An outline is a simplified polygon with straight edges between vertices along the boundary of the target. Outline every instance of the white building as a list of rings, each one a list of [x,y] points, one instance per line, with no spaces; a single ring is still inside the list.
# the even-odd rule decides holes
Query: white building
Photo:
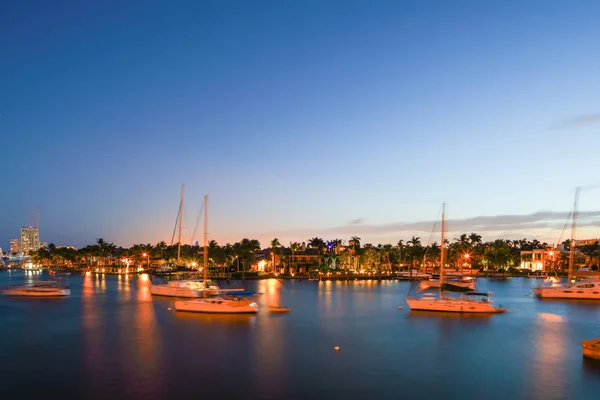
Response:
[[[20,245],[20,252],[23,254],[27,254],[31,251],[35,251],[40,248],[39,233],[38,227],[34,228],[30,226],[31,227],[25,227],[21,228]]]

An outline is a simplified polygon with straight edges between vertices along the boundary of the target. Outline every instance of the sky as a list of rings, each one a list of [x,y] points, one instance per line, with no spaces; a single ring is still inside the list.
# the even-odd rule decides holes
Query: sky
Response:
[[[5,251],[22,226],[35,225],[39,209],[40,239],[58,245],[86,246],[100,238],[124,247],[139,243],[172,242],[182,187],[185,183],[182,241],[202,240],[203,229],[200,214],[204,194],[209,194],[208,237],[222,244],[255,237],[266,248],[275,236],[283,245],[316,237],[347,240],[357,235],[363,243],[396,243],[418,235],[424,244],[438,240],[441,204],[445,202],[448,238],[476,231],[486,240],[528,238],[555,243],[571,236],[566,226],[576,187],[581,186],[577,237],[600,237],[600,189],[598,176],[600,139],[600,1],[354,1],[350,0],[262,1],[26,1],[0,1],[0,163],[4,190],[0,200],[0,245]]]

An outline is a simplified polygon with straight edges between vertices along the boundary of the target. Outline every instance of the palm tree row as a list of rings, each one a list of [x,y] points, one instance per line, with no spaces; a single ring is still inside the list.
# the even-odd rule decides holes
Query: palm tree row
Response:
[[[439,242],[423,245],[420,237],[412,237],[409,241],[399,240],[396,245],[361,243],[361,239],[355,235],[346,243],[339,239],[325,240],[316,236],[304,242],[291,242],[287,248],[275,237],[268,248],[262,249],[258,240],[245,238],[233,244],[219,245],[214,239],[208,243],[208,253],[210,264],[219,267],[234,267],[238,270],[249,270],[256,259],[265,259],[267,269],[285,271],[296,270],[301,256],[311,256],[313,269],[325,269],[334,267],[349,270],[372,270],[408,268],[423,269],[439,266],[441,250]],[[84,265],[91,266],[113,265],[126,262],[136,265],[163,263],[175,265],[177,260],[177,245],[167,245],[164,241],[156,244],[136,244],[129,248],[118,247],[99,238],[96,243],[77,250],[67,247],[58,247],[52,244],[31,254],[36,261],[56,266]],[[463,267],[494,269],[516,267],[521,262],[521,251],[549,248],[548,244],[533,240],[498,240],[483,242],[479,233],[461,234],[452,241],[446,240],[447,266],[459,268]],[[201,265],[203,257],[202,247],[182,245],[180,261],[184,265]],[[600,247],[597,242],[591,245],[581,246],[578,251],[588,256],[592,263],[600,261]],[[557,264],[566,263],[566,258],[557,257]],[[569,249],[569,240],[563,244]]]

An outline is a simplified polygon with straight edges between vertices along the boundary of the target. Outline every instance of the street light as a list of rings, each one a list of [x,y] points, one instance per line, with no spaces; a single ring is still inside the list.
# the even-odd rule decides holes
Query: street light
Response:
[[[463,256],[465,260],[463,264],[463,265],[467,263],[468,263],[469,257],[470,259],[470,254],[468,253],[464,253]],[[461,274],[462,272],[462,266],[461,268]],[[472,270],[472,268],[469,269]]]
[[[147,257],[147,269],[150,269],[149,258],[149,254],[145,252],[142,255],[143,257]]]

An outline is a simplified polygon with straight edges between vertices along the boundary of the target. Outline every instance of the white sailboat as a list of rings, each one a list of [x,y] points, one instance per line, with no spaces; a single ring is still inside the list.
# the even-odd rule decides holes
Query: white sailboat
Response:
[[[161,284],[151,284],[150,291],[152,295],[173,297],[196,298],[204,297],[204,291],[209,291],[211,293],[217,293],[220,289],[217,285],[207,280],[193,279],[178,280],[180,279]],[[184,189],[185,185],[182,185],[181,190],[181,197],[178,216],[179,222],[178,248],[177,259],[177,267],[180,263],[181,245],[182,220],[184,200]]]
[[[506,311],[506,309],[493,306],[490,293],[481,293],[471,292],[463,293],[458,297],[451,297],[443,294],[447,284],[443,283],[440,286],[439,297],[433,294],[429,293],[417,298],[409,296],[405,297],[409,307],[411,310],[464,313],[501,313]],[[444,239],[445,231],[445,204],[443,204],[441,232],[440,282],[445,282],[444,277],[445,253],[445,243]]]
[[[247,297],[248,294],[253,295],[253,293],[235,292],[231,293],[231,290],[226,289],[218,291],[227,292],[222,295],[209,297],[208,291],[203,291],[203,299],[181,300],[174,300],[174,306],[176,311],[181,311],[205,313],[223,313],[230,314],[253,313],[258,312],[258,305],[251,297]],[[203,264],[204,278],[204,282],[207,282],[208,258],[207,229],[207,216],[208,196],[204,195],[204,208],[205,213],[204,222],[204,260]]]
[[[553,299],[571,299],[594,300],[600,300],[600,281],[594,280],[587,280],[576,282],[573,279],[573,275],[576,239],[575,241],[576,231],[576,220],[580,189],[578,186],[575,194],[574,209],[572,217],[571,237],[569,255],[569,261],[568,282],[563,285],[557,285],[545,286],[541,285],[534,289],[534,294],[540,298]]]

